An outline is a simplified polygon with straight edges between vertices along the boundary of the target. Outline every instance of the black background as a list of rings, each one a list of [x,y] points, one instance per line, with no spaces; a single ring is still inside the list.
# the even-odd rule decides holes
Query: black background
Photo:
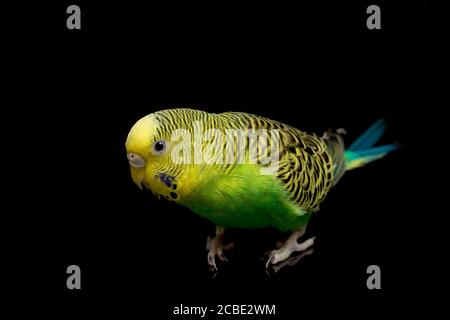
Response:
[[[8,151],[26,163],[20,170],[8,167],[15,176],[11,188],[24,193],[11,212],[14,237],[13,259],[8,264],[21,274],[13,280],[19,295],[27,294],[45,300],[38,307],[47,307],[59,316],[95,314],[110,315],[121,313],[130,319],[139,315],[164,319],[179,303],[196,305],[235,304],[277,304],[278,319],[286,319],[329,312],[336,316],[374,316],[394,310],[400,313],[412,311],[411,306],[422,294],[424,245],[419,236],[426,227],[418,182],[422,173],[415,170],[424,162],[415,152],[422,133],[416,126],[425,120],[413,105],[425,104],[427,5],[426,1],[386,3],[378,1],[382,11],[382,30],[366,30],[367,2],[357,4],[325,3],[316,4],[256,3],[179,4],[170,2],[150,4],[75,1],[82,9],[82,30],[67,30],[65,8],[72,3],[42,4],[18,9],[19,17],[13,25],[22,36],[12,38],[12,48],[19,49],[8,60],[14,69],[8,83],[14,98],[4,124],[15,123],[8,132],[16,142]],[[128,130],[140,117],[158,110],[173,107],[191,107],[211,112],[246,111],[281,121],[306,131],[320,134],[329,128],[346,128],[349,143],[377,119],[385,117],[389,128],[383,142],[398,142],[403,148],[377,162],[347,174],[323,203],[321,211],[313,216],[306,235],[317,235],[314,254],[305,258],[297,266],[268,277],[260,258],[265,251],[271,249],[280,235],[269,230],[231,232],[230,239],[236,242],[236,249],[213,280],[207,268],[205,244],[207,235],[212,235],[213,225],[184,208],[157,200],[148,192],[140,191],[131,181],[124,145]],[[69,291],[66,287],[66,267],[72,264],[80,265],[82,272],[82,291]],[[366,287],[366,267],[372,264],[380,265],[382,273],[382,291],[369,291]]]

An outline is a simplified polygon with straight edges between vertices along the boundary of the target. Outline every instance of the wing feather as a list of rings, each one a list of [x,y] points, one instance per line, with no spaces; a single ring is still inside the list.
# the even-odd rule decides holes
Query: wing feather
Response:
[[[219,115],[228,122],[232,122],[240,124],[236,127],[255,129],[275,129],[279,130],[280,138],[279,144],[280,148],[280,156],[278,165],[278,169],[275,175],[291,196],[291,199],[303,209],[307,211],[316,211],[328,192],[334,184],[336,178],[340,178],[344,172],[341,169],[339,154],[343,154],[344,149],[342,140],[339,135],[329,134],[323,138],[319,137],[314,134],[308,134],[285,124],[258,116],[245,113],[226,112]],[[258,158],[261,158],[265,154],[267,150],[263,150],[258,153]]]

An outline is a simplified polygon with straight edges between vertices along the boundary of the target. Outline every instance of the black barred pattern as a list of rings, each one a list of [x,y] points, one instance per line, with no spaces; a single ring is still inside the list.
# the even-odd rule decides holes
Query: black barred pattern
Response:
[[[261,163],[262,157],[266,156],[271,147],[271,138],[270,129],[279,129],[280,137],[280,156],[277,177],[291,195],[292,200],[304,209],[310,211],[317,210],[330,189],[345,171],[343,154],[344,150],[342,138],[336,134],[329,134],[323,139],[314,134],[310,135],[290,126],[265,118],[241,112],[229,112],[218,114],[213,114],[191,109],[173,109],[156,112],[154,115],[159,124],[154,142],[162,137],[170,138],[171,132],[177,129],[183,128],[194,134],[194,121],[201,121],[202,131],[213,128],[223,130],[224,143],[225,145],[225,129],[236,129],[253,130],[264,129],[268,130],[268,141],[267,148],[261,148],[257,150],[257,163]],[[182,174],[183,166],[175,166],[170,162],[162,162],[158,169],[162,172],[168,172],[175,177]],[[233,147],[228,150],[224,149],[224,158],[232,151],[235,157],[237,153],[237,139],[235,139]],[[230,172],[237,163],[220,165],[224,172]],[[255,139],[251,145],[248,138],[245,145],[255,149]]]

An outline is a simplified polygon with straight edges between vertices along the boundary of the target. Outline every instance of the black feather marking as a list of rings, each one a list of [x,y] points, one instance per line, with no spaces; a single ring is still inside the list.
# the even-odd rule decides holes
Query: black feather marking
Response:
[[[171,187],[173,184],[174,177],[168,175],[164,173],[159,173],[159,177],[161,181],[165,184],[166,184],[167,187]],[[174,190],[176,188],[176,184],[175,186]]]

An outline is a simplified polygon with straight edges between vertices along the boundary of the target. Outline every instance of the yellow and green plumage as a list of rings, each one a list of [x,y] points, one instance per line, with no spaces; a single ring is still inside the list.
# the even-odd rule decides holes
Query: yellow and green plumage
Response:
[[[379,158],[395,148],[394,144],[372,148],[384,131],[384,123],[381,119],[345,152],[342,136],[330,132],[321,137],[303,132],[286,124],[254,115],[238,112],[229,112],[216,114],[190,109],[172,109],[153,113],[139,120],[130,131],[126,143],[133,181],[150,189],[156,195],[165,197],[189,208],[196,213],[220,226],[227,228],[254,228],[273,227],[282,231],[298,230],[306,225],[311,214],[317,210],[329,191],[338,181],[346,171]],[[276,164],[278,169],[268,174],[262,174],[261,170],[265,165],[261,163],[236,162],[219,164],[193,163],[175,164],[170,154],[177,142],[171,141],[172,133],[178,129],[183,129],[195,136],[195,123],[200,124],[203,133],[209,129],[217,129],[224,132],[228,129],[254,130],[265,129],[269,131],[276,130],[279,134],[279,159]],[[193,140],[193,147],[205,149],[212,147],[227,150],[224,141],[213,140],[206,143]],[[166,146],[162,153],[155,152],[155,144],[164,141]],[[258,149],[257,156],[260,161],[270,147],[270,138],[267,150]],[[231,146],[235,153],[237,146]]]

